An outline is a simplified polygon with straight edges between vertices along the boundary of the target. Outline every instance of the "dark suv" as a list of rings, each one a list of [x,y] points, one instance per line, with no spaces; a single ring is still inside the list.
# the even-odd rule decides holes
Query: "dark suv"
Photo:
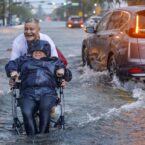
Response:
[[[116,75],[123,79],[132,77],[144,79],[145,77],[145,6],[128,6],[130,7],[121,8],[114,10],[110,11],[104,15],[96,27],[97,28],[91,27],[87,27],[86,32],[89,33],[93,33],[87,37],[87,38],[83,40],[82,45],[82,57],[83,65],[87,64],[88,65],[92,68],[99,70],[105,70],[107,69],[111,77],[115,74]]]

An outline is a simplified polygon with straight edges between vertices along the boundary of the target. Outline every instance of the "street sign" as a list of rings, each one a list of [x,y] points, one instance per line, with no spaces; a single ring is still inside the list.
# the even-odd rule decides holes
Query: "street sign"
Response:
[[[84,12],[80,11],[79,10],[78,15],[82,17],[83,15],[83,13]]]
[[[70,5],[75,6],[79,6],[79,3],[73,3]]]
[[[96,10],[96,15],[100,15],[101,11],[101,8],[99,4],[98,7],[97,5],[95,12]]]

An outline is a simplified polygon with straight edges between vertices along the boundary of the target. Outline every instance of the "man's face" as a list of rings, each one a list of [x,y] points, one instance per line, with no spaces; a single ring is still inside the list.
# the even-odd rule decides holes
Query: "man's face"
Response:
[[[36,59],[40,59],[44,57],[47,57],[45,53],[41,51],[35,51],[32,53],[32,57]]]
[[[24,27],[24,33],[26,40],[30,42],[35,40],[39,39],[39,31],[40,29],[38,24],[33,22],[28,22],[30,23],[26,23]]]

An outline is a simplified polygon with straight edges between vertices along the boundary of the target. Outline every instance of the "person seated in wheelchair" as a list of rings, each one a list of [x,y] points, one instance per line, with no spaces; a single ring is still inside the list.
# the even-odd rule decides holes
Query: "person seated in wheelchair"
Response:
[[[22,56],[14,60],[9,61],[6,65],[5,68],[8,77],[14,78],[15,80],[18,76],[21,81],[19,88],[20,90],[20,96],[19,103],[21,110],[23,118],[24,123],[24,127],[27,135],[34,135],[40,133],[40,134],[47,133],[49,132],[50,116],[51,110],[56,104],[58,98],[57,95],[57,88],[61,85],[63,88],[66,84],[66,82],[70,81],[72,77],[71,72],[70,70],[66,68],[59,58],[53,57],[49,57],[51,53],[50,44],[46,41],[44,41],[40,40],[36,45],[34,44],[30,51],[29,55]],[[37,128],[37,124],[35,119],[35,115],[39,110],[39,125]],[[57,81],[61,79],[61,83]]]

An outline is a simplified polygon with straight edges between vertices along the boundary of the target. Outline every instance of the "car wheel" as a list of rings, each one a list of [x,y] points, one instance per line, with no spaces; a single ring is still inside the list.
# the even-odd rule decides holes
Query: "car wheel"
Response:
[[[82,50],[82,60],[83,66],[88,65],[88,55],[87,50],[89,50],[85,47],[83,47]]]
[[[117,76],[117,66],[116,61],[114,56],[112,55],[109,60],[108,63],[108,69],[109,75],[111,79],[111,81],[116,74]]]

